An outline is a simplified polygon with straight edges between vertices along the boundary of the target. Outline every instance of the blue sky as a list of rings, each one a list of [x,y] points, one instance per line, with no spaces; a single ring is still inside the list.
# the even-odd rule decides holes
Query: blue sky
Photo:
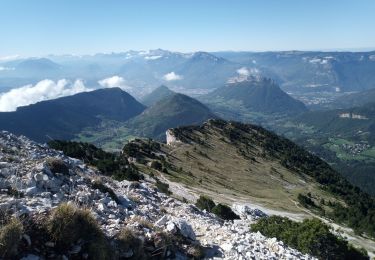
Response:
[[[159,48],[181,51],[249,50],[253,51],[274,50],[283,50],[354,49],[375,47],[375,0],[214,0],[164,0],[139,0],[135,1],[95,0],[0,0],[0,56],[15,55],[33,56],[51,54],[87,54],[101,52],[117,52],[131,49],[140,50]]]

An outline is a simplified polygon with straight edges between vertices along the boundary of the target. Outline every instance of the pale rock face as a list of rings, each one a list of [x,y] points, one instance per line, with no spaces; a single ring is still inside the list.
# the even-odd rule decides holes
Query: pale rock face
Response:
[[[189,224],[184,220],[178,219],[175,223],[178,228],[183,236],[192,240],[195,240],[196,238],[196,236],[193,229],[192,228],[190,224]]]
[[[243,219],[248,220],[257,220],[261,218],[267,217],[267,214],[260,210],[255,208],[250,208],[249,206],[240,204],[233,204],[232,206],[232,210]]]
[[[172,145],[177,143],[181,143],[181,141],[177,139],[173,133],[169,128],[166,132],[166,139],[167,145]]]

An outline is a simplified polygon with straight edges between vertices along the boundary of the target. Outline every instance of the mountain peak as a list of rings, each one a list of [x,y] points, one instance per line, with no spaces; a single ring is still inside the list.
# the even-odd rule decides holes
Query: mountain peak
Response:
[[[295,114],[307,111],[307,109],[301,101],[296,100],[283,91],[273,80],[266,78],[261,78],[257,77],[257,78],[228,84],[206,95],[205,100],[210,103],[225,102],[236,102],[240,104],[251,112],[271,113],[280,113]]]
[[[226,60],[222,58],[216,56],[207,52],[199,51],[192,54],[191,60],[197,61],[202,60],[207,60],[217,62],[215,63],[225,62]]]
[[[150,93],[142,98],[141,102],[147,106],[151,106],[158,102],[159,101],[175,93],[166,86],[165,85],[161,85],[155,89]]]
[[[178,93],[172,93],[158,101],[148,108],[141,114],[130,120],[127,124],[128,128],[133,130],[135,135],[147,137],[153,137],[159,139],[164,139],[166,130],[174,127],[188,125],[194,125],[199,124],[210,118],[215,118],[216,116],[204,105],[197,100],[186,95]]]

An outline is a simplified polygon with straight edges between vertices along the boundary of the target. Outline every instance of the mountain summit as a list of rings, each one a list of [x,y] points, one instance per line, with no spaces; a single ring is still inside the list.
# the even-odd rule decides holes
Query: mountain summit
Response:
[[[151,106],[153,105],[164,98],[165,98],[173,94],[174,94],[174,92],[164,85],[161,85],[161,86],[152,91],[151,93],[142,98],[141,102],[147,106]]]
[[[280,89],[278,85],[271,80],[266,78],[252,78],[251,80],[247,80],[226,85],[208,94],[203,98],[209,103],[219,104],[222,103],[236,103],[242,106],[252,112],[258,112],[268,114],[279,113],[292,114],[296,114],[307,111],[307,109],[301,101],[296,100]]]

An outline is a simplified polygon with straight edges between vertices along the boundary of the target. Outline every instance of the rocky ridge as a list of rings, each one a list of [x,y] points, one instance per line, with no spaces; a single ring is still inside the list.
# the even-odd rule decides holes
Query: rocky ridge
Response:
[[[57,151],[31,141],[24,137],[19,137],[4,131],[0,133],[0,211],[8,212],[17,217],[28,215],[47,214],[63,202],[74,204],[80,207],[89,209],[106,235],[110,239],[126,226],[136,229],[140,232],[143,240],[152,237],[160,230],[169,234],[175,234],[183,237],[188,243],[175,252],[165,252],[165,259],[188,259],[190,250],[196,245],[203,248],[207,259],[313,259],[313,257],[301,253],[287,246],[273,238],[267,238],[259,233],[253,233],[249,231],[249,224],[261,217],[265,217],[264,213],[259,210],[237,205],[233,206],[233,210],[241,216],[241,220],[231,221],[223,221],[212,214],[198,209],[193,205],[184,203],[158,191],[150,178],[140,182],[116,181],[101,175],[95,168],[85,165],[82,161],[65,156],[62,152]],[[23,259],[46,259],[44,249],[36,245],[27,233],[22,236],[28,245],[26,252],[20,252],[19,256]],[[62,259],[69,259],[80,253],[81,248],[78,244],[72,246],[72,250],[63,254]],[[114,195],[104,191],[93,184],[99,181],[114,191]],[[50,165],[53,160],[57,161],[65,165],[57,171]],[[132,257],[134,253],[130,250],[122,255],[124,259]],[[53,247],[53,241],[48,241],[45,246]],[[155,247],[146,249],[153,251],[159,249]]]

